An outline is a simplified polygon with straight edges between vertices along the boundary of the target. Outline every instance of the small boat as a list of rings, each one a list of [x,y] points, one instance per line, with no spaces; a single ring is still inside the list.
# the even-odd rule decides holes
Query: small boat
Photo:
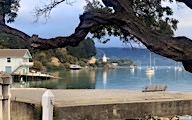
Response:
[[[78,70],[82,68],[80,65],[72,64],[71,66],[70,64],[70,69],[73,70]]]
[[[181,66],[180,67],[178,62],[176,67],[175,65],[175,69],[174,67],[175,71],[177,71],[179,72],[183,70]]]
[[[178,66],[176,68],[175,66],[175,71],[182,71],[183,70],[182,67]]]
[[[130,67],[130,71],[133,72],[134,72],[135,68],[132,64]]]

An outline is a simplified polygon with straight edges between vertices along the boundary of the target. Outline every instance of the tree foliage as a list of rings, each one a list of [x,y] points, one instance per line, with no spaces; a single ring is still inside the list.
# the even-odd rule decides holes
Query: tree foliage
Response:
[[[20,0],[1,0],[0,3],[0,15],[4,17],[0,17],[0,23],[4,23],[6,22],[11,23],[9,22],[14,22],[15,18],[17,17],[17,13],[19,9],[20,5],[19,4]]]
[[[96,55],[96,49],[95,44],[92,39],[88,37],[88,38],[79,43],[79,45],[75,47],[67,46],[67,50],[69,54],[78,58],[78,59],[83,58],[89,59],[91,57]]]
[[[30,49],[31,48],[29,44],[29,43],[26,42],[16,38],[15,36],[9,34],[1,33],[0,34],[0,45],[4,47],[14,49],[18,48],[27,49],[25,48]]]
[[[148,26],[151,28],[149,29],[154,29],[158,31],[160,33],[168,35],[173,36],[174,34],[173,30],[177,30],[177,26],[178,20],[170,17],[173,15],[172,9],[170,7],[161,5],[161,0],[156,0],[148,2],[145,0],[133,0],[132,7],[133,5],[134,14],[142,21]],[[132,34],[128,33],[124,31],[115,23],[116,24],[105,25],[101,25],[93,27],[90,31],[93,35],[93,38],[96,38],[101,39],[107,35],[110,36],[117,36],[124,42],[128,42],[131,40],[137,38]],[[88,0],[86,0],[87,4],[84,8],[85,12],[92,12],[106,14],[113,14],[114,11],[110,8],[104,6],[97,0],[93,0],[92,2]],[[103,41],[101,42],[105,43],[109,41],[109,39],[103,39]]]
[[[168,35],[173,35],[173,34],[172,30],[176,30],[177,28],[177,26],[178,20],[170,17],[173,15],[173,12],[171,8],[167,6],[162,6],[162,1],[160,0],[149,1],[147,0],[134,0],[133,3],[133,8],[136,16],[143,21],[144,21],[144,23],[152,29],[154,29],[158,31],[159,32],[164,33],[164,30],[169,31],[170,31]],[[167,28],[165,29],[161,28],[163,27]],[[166,34],[168,33],[166,32],[165,32]],[[172,2],[171,0],[170,2]]]
[[[43,64],[42,63],[38,61],[34,61],[34,66],[33,64],[32,69],[40,71],[43,69]]]

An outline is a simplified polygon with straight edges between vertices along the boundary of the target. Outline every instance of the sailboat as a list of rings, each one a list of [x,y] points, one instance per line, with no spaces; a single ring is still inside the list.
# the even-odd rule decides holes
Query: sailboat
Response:
[[[146,74],[154,74],[154,69],[151,65],[151,51],[150,54],[150,68],[149,66],[146,70]]]
[[[133,73],[135,70],[135,66],[134,65],[130,65],[130,71]]]
[[[179,72],[183,70],[181,66],[180,67],[178,61],[177,63],[177,67],[175,64],[175,71],[179,71]]]

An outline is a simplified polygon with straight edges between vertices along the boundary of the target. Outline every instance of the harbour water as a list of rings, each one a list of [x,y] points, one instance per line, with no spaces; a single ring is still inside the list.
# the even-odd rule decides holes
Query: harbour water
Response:
[[[27,81],[24,83],[13,83],[13,87],[37,87],[55,89],[122,89],[139,90],[144,88],[145,86],[150,85],[167,85],[169,91],[192,91],[192,73],[187,72],[183,69],[182,71],[175,70],[174,66],[159,66],[155,68],[155,70],[154,74],[150,74],[148,75],[145,71],[147,67],[145,66],[144,66],[140,69],[134,69],[134,71],[133,71],[128,68],[121,68],[111,69],[103,70],[105,69],[91,70],[87,69],[83,70],[78,70],[60,71],[54,72],[54,74],[62,78],[60,79],[53,79],[41,81],[37,80],[33,81]]]

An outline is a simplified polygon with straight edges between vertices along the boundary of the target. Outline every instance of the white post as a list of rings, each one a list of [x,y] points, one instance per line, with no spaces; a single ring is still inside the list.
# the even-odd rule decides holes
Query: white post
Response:
[[[12,82],[12,78],[10,74],[4,72],[0,72],[0,120],[10,120],[10,96],[11,98],[10,89],[10,85]]]
[[[54,96],[50,90],[48,90],[43,94],[42,98],[42,102],[43,112],[42,120],[53,120],[53,110],[54,100]]]

